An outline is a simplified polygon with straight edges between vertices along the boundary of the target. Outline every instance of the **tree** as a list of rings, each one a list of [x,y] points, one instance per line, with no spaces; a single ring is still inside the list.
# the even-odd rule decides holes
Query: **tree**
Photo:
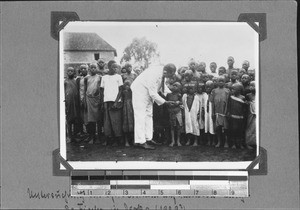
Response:
[[[123,55],[121,59],[121,62],[128,62],[132,60],[135,62],[143,63],[144,70],[146,68],[147,68],[153,59],[159,57],[159,53],[157,51],[157,44],[147,40],[145,37],[141,37],[143,38],[134,38],[131,44],[127,46],[123,52]]]

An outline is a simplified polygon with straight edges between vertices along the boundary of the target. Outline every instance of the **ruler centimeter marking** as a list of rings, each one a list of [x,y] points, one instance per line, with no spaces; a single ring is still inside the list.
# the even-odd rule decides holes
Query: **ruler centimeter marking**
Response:
[[[188,173],[180,171],[176,174],[180,176],[173,177],[174,172],[162,173],[164,172],[159,171],[155,173],[153,172],[148,173],[141,171],[139,176],[137,176],[136,172],[121,172],[127,175],[126,180],[121,176],[119,171],[114,173],[114,171],[101,174],[101,175],[106,174],[107,176],[98,178],[99,173],[93,171],[90,175],[90,173],[83,172],[71,175],[71,196],[194,196],[217,197],[249,197],[248,178],[248,173],[244,171],[225,172],[207,171],[193,171]],[[183,179],[191,176],[192,173],[193,180],[189,180]],[[145,178],[147,175],[155,178],[150,180]],[[134,180],[128,177],[135,178],[139,179]],[[121,177],[121,180],[116,179]],[[160,176],[157,176],[159,172]]]

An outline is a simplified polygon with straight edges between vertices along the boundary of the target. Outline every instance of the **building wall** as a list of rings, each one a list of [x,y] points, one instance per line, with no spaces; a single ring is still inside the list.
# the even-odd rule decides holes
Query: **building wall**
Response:
[[[64,51],[64,62],[65,64],[72,63],[88,63],[95,62],[95,58],[94,55],[95,53],[99,53],[99,58],[102,58],[107,62],[112,59],[114,59],[114,54],[113,52],[87,51]]]

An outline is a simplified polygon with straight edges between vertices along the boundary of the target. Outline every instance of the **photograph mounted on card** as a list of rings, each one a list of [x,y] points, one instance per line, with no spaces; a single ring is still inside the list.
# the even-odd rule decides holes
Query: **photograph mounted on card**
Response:
[[[60,123],[60,154],[74,170],[97,170],[132,169],[145,170],[149,169],[160,170],[231,170],[246,169],[259,154],[259,74],[259,33],[248,22],[228,22],[170,21],[166,22],[136,21],[69,21],[59,32],[59,83]]]

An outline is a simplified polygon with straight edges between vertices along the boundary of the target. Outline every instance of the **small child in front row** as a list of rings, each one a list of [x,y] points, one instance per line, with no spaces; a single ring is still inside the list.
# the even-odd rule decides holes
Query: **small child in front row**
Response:
[[[175,82],[170,86],[170,90],[173,92],[167,94],[166,96],[166,100],[168,101],[172,101],[176,102],[176,104],[168,106],[169,117],[171,134],[171,142],[169,146],[173,147],[175,144],[175,131],[176,133],[176,142],[177,146],[182,146],[180,142],[180,136],[183,124],[181,109],[182,104],[181,85],[179,82]]]
[[[65,103],[67,130],[67,143],[75,141],[75,139],[74,138],[78,131],[78,120],[80,117],[80,111],[79,94],[77,84],[74,78],[76,73],[73,67],[68,67],[67,72],[67,77],[64,82],[65,99]],[[72,128],[72,127],[74,127],[74,132]]]
[[[128,147],[130,146],[129,142],[129,138],[133,138],[134,126],[134,118],[132,102],[132,92],[130,88],[131,82],[130,80],[126,80],[123,85],[122,97],[123,103],[123,113],[122,117],[123,123],[122,123],[124,139],[125,141],[125,146]]]
[[[187,135],[188,140],[186,144],[186,145],[190,145],[191,144],[191,140],[193,137],[194,142],[193,146],[197,146],[198,145],[197,140],[197,136],[200,136],[200,132],[199,125],[197,117],[199,113],[200,106],[200,102],[199,97],[195,94],[196,90],[194,86],[190,86],[186,85],[187,93],[184,94],[182,98],[183,108],[184,106],[185,120],[185,131],[188,136]]]
[[[229,90],[223,86],[225,86],[225,78],[221,75],[218,79],[218,88],[212,90],[211,96],[212,106],[212,118],[215,124],[218,142],[216,146],[217,147],[223,146],[227,149],[228,145],[226,138],[227,131],[228,127],[228,123],[226,117],[227,105],[229,94]]]
[[[208,143],[208,145],[215,146],[215,126],[213,122],[212,115],[212,108],[211,93],[214,88],[214,82],[209,80],[209,81],[206,82],[205,87],[207,95],[204,108],[205,110],[205,132]]]
[[[205,91],[205,84],[201,82],[199,82],[197,88],[197,96],[199,97],[200,103],[199,111],[198,120],[200,131],[200,142],[205,145],[207,143],[204,133],[205,135],[205,102],[207,101],[207,97],[208,97]]]
[[[229,118],[229,133],[230,141],[233,145],[232,149],[233,148],[241,148],[242,144],[242,140],[245,133],[245,118],[246,108],[245,97],[241,94],[243,90],[243,85],[239,83],[236,83],[232,85],[232,93],[229,98],[228,101],[227,111],[227,115]]]

